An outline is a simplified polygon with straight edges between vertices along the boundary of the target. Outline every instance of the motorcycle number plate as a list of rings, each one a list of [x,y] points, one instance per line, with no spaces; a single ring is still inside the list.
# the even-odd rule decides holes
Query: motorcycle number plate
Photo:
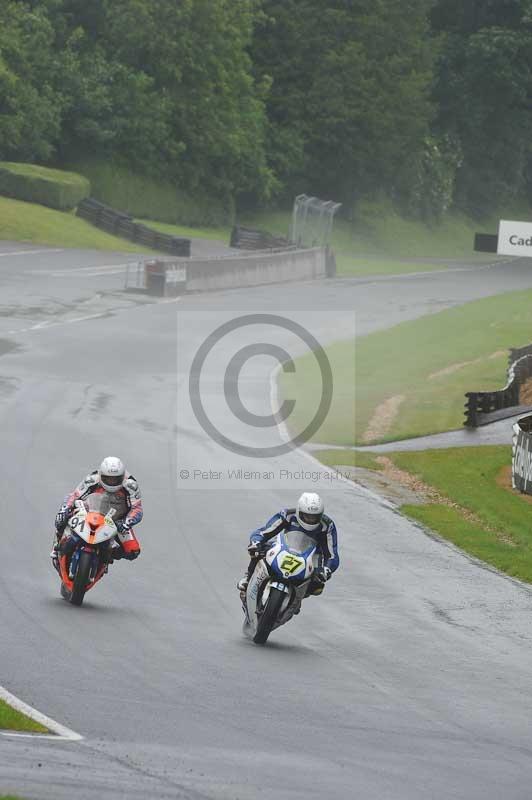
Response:
[[[286,555],[283,559],[280,565],[281,569],[285,575],[292,575],[296,572],[304,567],[305,561],[301,558],[291,555]]]

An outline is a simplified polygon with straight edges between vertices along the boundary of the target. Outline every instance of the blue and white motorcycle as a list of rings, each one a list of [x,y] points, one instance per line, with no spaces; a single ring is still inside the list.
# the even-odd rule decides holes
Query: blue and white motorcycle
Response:
[[[322,557],[318,554],[316,541],[302,532],[288,531],[279,533],[275,538],[264,544],[268,548],[257,562],[245,593],[241,595],[245,618],[243,628],[244,634],[258,644],[264,644],[272,631],[289,621],[293,615],[299,613],[302,600],[306,597],[308,589],[314,573],[321,565]]]

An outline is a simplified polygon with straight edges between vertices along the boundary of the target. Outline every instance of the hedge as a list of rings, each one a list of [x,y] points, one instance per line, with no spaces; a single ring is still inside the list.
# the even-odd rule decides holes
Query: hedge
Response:
[[[76,173],[63,171],[35,165],[4,162],[0,162],[0,194],[20,200],[36,203],[60,210],[68,210],[74,208],[82,200],[90,195],[90,183],[88,179]]]

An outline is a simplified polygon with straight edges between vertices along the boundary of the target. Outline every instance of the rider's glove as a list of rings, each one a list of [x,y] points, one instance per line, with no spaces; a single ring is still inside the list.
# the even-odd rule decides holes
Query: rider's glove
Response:
[[[56,515],[55,520],[55,524],[56,530],[63,530],[67,523],[71,515],[71,509],[67,506],[62,506],[60,510]]]
[[[318,583],[324,584],[331,578],[332,572],[329,567],[326,566],[321,569],[316,571],[314,574],[314,578]]]
[[[253,538],[250,542],[248,546],[248,551],[250,558],[257,558],[261,554],[263,547],[263,538],[258,536]]]
[[[115,523],[117,529],[119,533],[124,533],[128,532],[131,528],[132,526],[130,521],[128,520],[120,520]]]

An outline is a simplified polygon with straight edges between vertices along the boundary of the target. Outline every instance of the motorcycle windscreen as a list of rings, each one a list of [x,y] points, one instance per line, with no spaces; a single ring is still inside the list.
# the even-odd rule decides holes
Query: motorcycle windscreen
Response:
[[[107,515],[112,506],[109,494],[105,493],[92,493],[84,501],[86,507],[89,512],[97,512],[105,516]]]
[[[298,554],[304,553],[312,549],[316,548],[316,540],[302,532],[296,531],[288,531],[284,533],[284,538],[286,545],[291,552]]]

